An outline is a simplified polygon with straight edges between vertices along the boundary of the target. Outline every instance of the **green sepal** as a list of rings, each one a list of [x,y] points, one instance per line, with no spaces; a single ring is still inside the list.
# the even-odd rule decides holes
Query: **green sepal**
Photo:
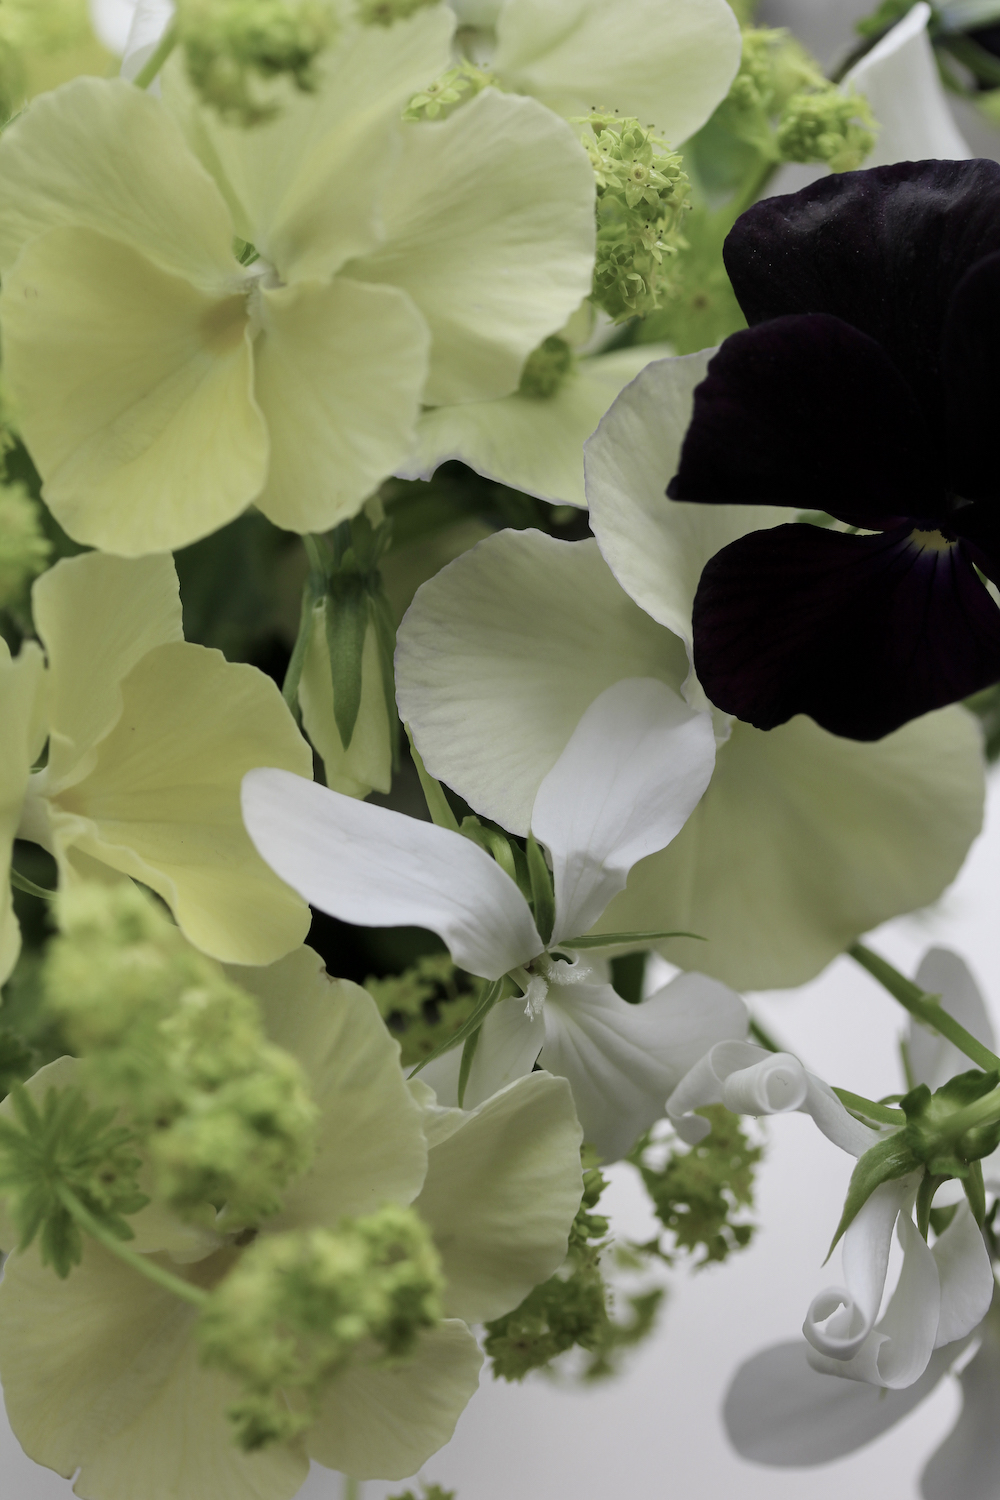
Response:
[[[431,1062],[467,1041],[473,1033],[478,1031],[489,1012],[501,997],[505,986],[505,977],[495,981],[485,982],[481,997],[475,1008],[462,1027],[450,1036],[418,1064],[408,1076],[412,1078]]]
[[[543,853],[533,834],[529,833],[526,848],[526,855],[532,895],[532,903],[535,925],[544,945],[549,944],[555,921],[555,902],[552,878]]]
[[[510,841],[503,833],[473,816],[466,816],[462,821],[459,830],[463,835],[471,839],[491,855],[509,877],[517,884],[518,878],[513,846]]]
[[[641,945],[673,938],[690,938],[700,941],[708,941],[703,936],[686,931],[638,931],[591,934],[565,939],[560,942],[559,947],[578,949],[593,949],[624,944]]]
[[[985,1189],[981,1161],[971,1163],[967,1174],[963,1181],[964,1190],[974,1217],[978,1225],[982,1228],[986,1218],[986,1204]]]
[[[362,578],[356,575],[336,575],[328,580],[325,603],[325,621],[333,691],[334,717],[344,750],[349,748],[360,709],[362,693],[362,659],[370,612],[369,595]]]
[[[954,1077],[932,1094],[926,1084],[919,1085],[902,1098],[901,1106],[907,1118],[906,1134],[916,1155],[927,1164],[931,1171],[964,1178],[968,1164],[992,1153],[1000,1144],[1000,1117],[973,1124],[956,1136],[949,1126],[958,1114],[1000,1088],[1000,1072],[972,1069]]]
[[[858,1161],[852,1174],[842,1215],[827,1255],[827,1260],[839,1241],[875,1189],[885,1182],[898,1179],[919,1168],[923,1164],[913,1151],[907,1138],[907,1131],[898,1131],[873,1145]]]

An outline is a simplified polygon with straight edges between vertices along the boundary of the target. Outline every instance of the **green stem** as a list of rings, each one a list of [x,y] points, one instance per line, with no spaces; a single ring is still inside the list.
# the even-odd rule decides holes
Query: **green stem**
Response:
[[[146,1255],[142,1255],[132,1250],[92,1215],[64,1183],[55,1183],[55,1191],[61,1203],[82,1228],[106,1249],[149,1280],[201,1310],[208,1301],[208,1293],[170,1272]]]
[[[355,1477],[346,1475],[345,1474],[344,1479],[342,1495],[342,1500],[360,1500],[361,1490],[360,1483]]]
[[[328,572],[328,564],[317,538],[307,533],[302,535],[301,539],[309,561],[310,567],[314,572],[325,577]]]
[[[770,1052],[776,1054],[786,1051],[755,1018],[750,1017],[748,1028],[750,1034],[758,1044]]]
[[[415,746],[411,732],[407,724],[406,732],[410,747],[411,758],[415,767],[431,818],[434,823],[456,833],[460,832],[458,821],[441,786],[426,770]]]
[[[899,1127],[906,1125],[906,1116],[902,1111],[877,1103],[850,1091],[834,1086],[833,1091],[848,1110],[869,1120]]]
[[[177,44],[178,34],[176,23],[172,23],[167,29],[156,48],[135,78],[134,85],[140,89],[146,89],[155,79]]]
[[[939,1129],[936,1140],[946,1147],[956,1143],[966,1131],[980,1126],[993,1124],[1000,1120],[1000,1087],[949,1116]]]
[[[16,889],[46,900],[52,900],[57,896],[57,891],[53,889],[48,889],[38,885],[11,867],[9,874],[11,885]]]
[[[928,994],[898,971],[885,959],[858,943],[848,950],[849,955],[864,968],[908,1011],[919,1021],[941,1034],[980,1067],[986,1071],[1000,1070],[1000,1058],[975,1038],[942,1007],[939,998]]]

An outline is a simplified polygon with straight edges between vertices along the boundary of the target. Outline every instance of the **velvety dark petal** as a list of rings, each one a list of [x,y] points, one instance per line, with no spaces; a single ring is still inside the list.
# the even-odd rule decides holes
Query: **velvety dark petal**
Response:
[[[946,319],[943,342],[948,439],[948,465],[951,488],[965,499],[995,501],[1000,510],[1000,361],[1000,252],[979,261],[964,277],[953,294]]]
[[[705,380],[696,388],[692,421],[684,440],[679,469],[667,492],[672,499],[688,501],[784,505],[826,511],[867,529],[883,529],[901,516],[930,513],[944,500],[944,488],[935,440],[941,428],[928,432],[912,395],[878,344],[846,323],[823,313],[779,318],[728,337],[710,363]]]
[[[859,536],[795,524],[750,534],[724,548],[705,566],[694,604],[694,662],[705,691],[717,706],[762,729],[770,729],[799,713],[808,714],[830,732],[860,740],[875,740],[927,711],[961,699],[1000,679],[1000,614],[975,570],[963,544],[947,545],[939,535],[901,527],[883,535]]]
[[[880,343],[918,395],[928,418],[940,422],[941,392],[940,351],[947,307],[957,285],[975,263],[1000,249],[1000,166],[992,160],[907,162],[827,177],[793,195],[762,200],[740,218],[726,241],[725,260],[739,301],[750,325],[787,314],[824,312],[848,321]]]

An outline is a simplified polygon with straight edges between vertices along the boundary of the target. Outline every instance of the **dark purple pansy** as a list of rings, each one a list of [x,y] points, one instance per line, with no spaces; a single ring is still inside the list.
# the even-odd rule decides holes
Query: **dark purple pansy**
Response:
[[[750,534],[721,550],[704,568],[694,606],[695,667],[707,693],[719,707],[763,729],[805,712],[832,732],[862,740],[877,739],[914,717],[1000,681],[1000,614],[980,575],[1000,581],[1000,164],[980,161],[907,163],[830,177],[792,196],[764,200],[741,217],[725,244],[726,267],[750,327],[724,341],[695,394],[693,417],[668,495],[682,501],[781,505],[824,513],[872,535],[858,535],[798,522]]]

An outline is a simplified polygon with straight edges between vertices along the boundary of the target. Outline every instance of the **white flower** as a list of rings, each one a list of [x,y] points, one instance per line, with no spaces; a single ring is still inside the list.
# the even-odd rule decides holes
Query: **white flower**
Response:
[[[643,1129],[661,1116],[667,1094],[715,1041],[746,1034],[746,1011],[738,996],[701,975],[681,975],[640,1006],[629,1006],[578,957],[571,962],[560,956],[593,926],[639,859],[670,842],[690,815],[711,775],[714,747],[709,716],[693,710],[661,682],[636,679],[618,682],[590,705],[533,800],[531,829],[552,857],[556,917],[547,945],[538,933],[529,905],[512,879],[477,845],[457,833],[346,797],[276,769],[257,769],[244,779],[244,815],[250,836],[271,867],[317,907],[346,921],[364,925],[417,925],[439,933],[459,966],[490,981],[515,971],[524,994],[495,1004],[484,1022],[464,1101],[474,1105],[539,1063],[551,1073],[568,1078],[586,1138],[609,1160],[625,1153]],[[457,1051],[446,1066],[427,1071],[440,1096],[459,1062]]]

